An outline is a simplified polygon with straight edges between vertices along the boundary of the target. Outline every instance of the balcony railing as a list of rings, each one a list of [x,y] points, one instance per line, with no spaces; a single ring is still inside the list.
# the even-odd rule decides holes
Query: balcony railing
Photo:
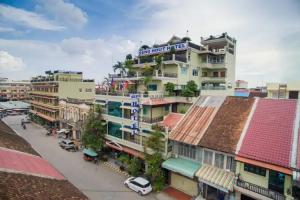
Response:
[[[203,86],[202,85],[201,90],[226,90],[226,87],[224,86]]]
[[[159,116],[161,117],[156,117],[150,118],[146,117],[142,117],[142,122],[149,123],[157,123],[163,121],[163,116]]]
[[[163,61],[174,61],[185,62],[186,64],[187,60],[186,55],[182,54],[175,54],[169,55],[171,54],[167,54],[162,57]]]
[[[284,195],[281,194],[275,191],[259,186],[242,180],[238,179],[236,183],[237,186],[251,191],[264,196],[272,199],[279,200],[283,200],[285,199]]]
[[[178,76],[178,74],[174,73],[165,73],[163,74],[165,78],[166,77],[177,78]]]

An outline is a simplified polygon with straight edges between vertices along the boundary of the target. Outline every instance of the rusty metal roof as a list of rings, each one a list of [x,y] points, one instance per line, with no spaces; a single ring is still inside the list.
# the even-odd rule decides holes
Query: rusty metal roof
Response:
[[[196,102],[189,110],[185,116],[180,121],[175,128],[171,131],[170,135],[170,139],[176,141],[185,143],[193,145],[198,145],[201,139],[217,112],[219,107],[224,102],[225,97],[217,96],[200,96]]]

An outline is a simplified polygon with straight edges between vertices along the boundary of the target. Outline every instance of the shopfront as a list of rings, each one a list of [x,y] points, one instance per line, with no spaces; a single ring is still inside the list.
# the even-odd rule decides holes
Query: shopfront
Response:
[[[163,162],[162,167],[168,170],[169,170],[169,182],[170,186],[187,194],[191,196],[197,196],[198,194],[198,185],[197,181],[194,177],[195,173],[201,166],[201,164],[187,159],[179,158],[169,158],[169,159]]]
[[[233,187],[234,185],[234,177],[235,177],[234,173],[214,166],[204,164],[197,172],[196,175],[198,177],[199,181],[199,186],[200,194],[203,198],[207,199],[216,200],[225,200],[234,199]]]

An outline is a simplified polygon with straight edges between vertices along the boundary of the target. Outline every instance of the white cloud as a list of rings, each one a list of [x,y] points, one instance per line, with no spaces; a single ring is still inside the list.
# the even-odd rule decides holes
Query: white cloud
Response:
[[[11,32],[15,31],[15,29],[10,27],[0,27],[0,33],[3,32]]]
[[[0,69],[4,71],[20,71],[25,65],[22,59],[18,57],[14,57],[14,56],[5,51],[0,51]]]
[[[44,30],[59,31],[64,29],[64,27],[57,24],[44,18],[44,16],[28,11],[5,5],[0,5],[0,17],[1,17],[7,21],[16,23],[16,24],[27,27],[37,29]]]
[[[135,43],[122,37],[112,36],[109,38],[101,38],[88,40],[80,38],[73,38],[65,39],[59,42],[45,42],[29,40],[10,40],[0,39],[0,47],[5,50],[21,56],[29,67],[27,67],[26,71],[21,71],[17,73],[9,73],[5,74],[10,78],[19,79],[29,78],[32,76],[44,73],[44,71],[49,70],[61,69],[64,70],[74,70],[83,71],[85,76],[89,78],[93,78],[99,81],[103,79],[108,73],[112,73],[112,65],[119,60],[124,60],[127,53],[135,53],[137,47]]]
[[[87,14],[73,4],[68,2],[66,2],[63,0],[46,0],[48,1],[41,0],[43,1],[39,1],[39,4],[35,7],[38,12],[47,14],[53,17],[56,22],[64,24],[66,26],[74,28],[80,28],[86,24],[88,20],[87,18]]]

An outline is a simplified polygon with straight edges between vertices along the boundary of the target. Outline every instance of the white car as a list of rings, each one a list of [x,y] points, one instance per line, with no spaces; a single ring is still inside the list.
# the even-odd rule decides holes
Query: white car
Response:
[[[125,186],[133,190],[139,194],[140,195],[145,195],[151,192],[152,191],[152,187],[150,182],[147,180],[141,177],[129,177],[124,183]]]

